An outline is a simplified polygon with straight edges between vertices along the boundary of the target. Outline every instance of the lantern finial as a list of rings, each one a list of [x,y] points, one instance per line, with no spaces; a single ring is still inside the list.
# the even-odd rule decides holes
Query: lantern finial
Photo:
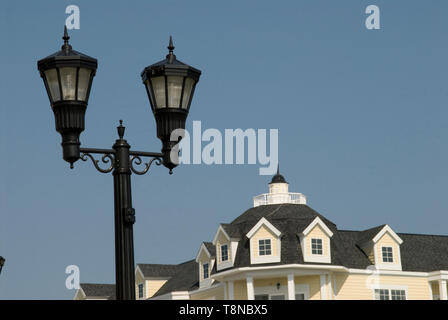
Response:
[[[70,37],[69,37],[66,25],[64,27],[64,36],[62,38],[64,41],[64,45],[60,48],[65,51],[65,52],[67,55],[72,48],[69,42]]]
[[[121,124],[123,124],[123,120],[119,120],[120,125],[117,128],[118,134],[120,139],[123,139],[125,131],[125,127]]]
[[[176,56],[175,56],[173,52],[175,48],[173,44],[172,36],[170,34],[169,46],[167,47],[169,51],[169,54],[165,57],[167,57],[169,63],[173,63],[174,60]]]

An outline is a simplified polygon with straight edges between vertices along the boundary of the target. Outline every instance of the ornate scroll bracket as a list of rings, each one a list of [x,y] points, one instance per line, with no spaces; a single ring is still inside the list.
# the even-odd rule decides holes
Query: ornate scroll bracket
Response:
[[[140,156],[138,155],[132,155],[130,159],[130,167],[133,173],[137,174],[138,175],[142,175],[146,174],[149,170],[153,162],[155,161],[156,165],[161,165],[162,161],[160,157],[156,157],[152,158],[149,162],[143,164],[144,165],[144,169],[140,171],[135,168],[134,165],[134,161],[136,166],[141,165],[142,165],[143,162]]]
[[[110,163],[109,167],[105,168],[101,168],[99,165],[99,160],[95,159],[90,153],[86,152],[84,152],[80,157],[82,161],[88,161],[88,159],[90,159],[98,171],[103,173],[107,173],[111,172],[114,168],[115,159],[112,153],[108,153],[104,154],[101,158],[102,163],[106,164]]]

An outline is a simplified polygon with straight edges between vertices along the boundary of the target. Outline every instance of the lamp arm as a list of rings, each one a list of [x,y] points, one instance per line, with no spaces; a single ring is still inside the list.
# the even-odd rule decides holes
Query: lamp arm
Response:
[[[90,159],[97,170],[102,173],[108,173],[112,171],[115,167],[115,155],[116,151],[112,149],[86,148],[80,148],[81,155],[80,159],[83,161],[88,161]],[[163,154],[154,152],[133,151],[129,151],[130,158],[129,163],[130,168],[132,172],[138,175],[142,175],[146,174],[149,170],[153,162],[157,165],[161,165],[162,163]],[[107,164],[111,164],[106,168],[100,167],[99,162],[100,160],[95,159],[92,154],[98,154],[102,155],[101,159],[102,163]],[[140,157],[147,157],[151,158],[148,162],[144,163]],[[143,163],[144,167],[141,171],[137,169],[134,165],[140,165]]]

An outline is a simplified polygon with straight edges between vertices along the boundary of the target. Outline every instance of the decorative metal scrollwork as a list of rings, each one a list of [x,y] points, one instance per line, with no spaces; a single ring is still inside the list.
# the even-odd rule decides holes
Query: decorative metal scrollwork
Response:
[[[141,165],[142,163],[141,157],[137,155],[133,155],[130,160],[130,167],[133,173],[137,174],[138,175],[143,175],[148,172],[153,162],[155,161],[156,165],[161,165],[162,161],[161,162],[161,158],[156,157],[152,158],[149,162],[145,163],[144,164],[145,168],[141,171],[140,171],[135,168],[134,167],[134,160],[136,165]]]
[[[89,153],[83,153],[80,157],[82,161],[87,161],[89,157],[97,170],[103,173],[107,173],[111,172],[114,168],[114,158],[112,154],[105,154],[101,157],[101,161],[105,164],[108,164],[110,161],[110,164],[108,168],[104,168],[104,169],[99,166],[99,160],[97,160]]]

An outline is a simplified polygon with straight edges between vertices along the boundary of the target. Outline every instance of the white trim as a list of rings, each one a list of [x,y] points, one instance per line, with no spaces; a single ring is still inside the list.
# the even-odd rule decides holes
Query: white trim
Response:
[[[337,288],[336,283],[337,285],[336,276],[334,276],[332,277],[333,283],[332,287],[333,289],[333,294],[334,300],[337,300]]]
[[[228,288],[229,292],[228,297],[229,300],[234,300],[234,282],[232,281],[228,281]]]
[[[448,300],[448,293],[447,284],[447,280],[440,280],[438,281],[439,287],[439,292],[440,300]]]
[[[135,270],[135,276],[137,276],[137,273],[140,273],[142,279],[145,279],[144,275],[142,271],[138,265],[137,266]]]
[[[320,288],[321,300],[327,300],[326,280],[326,276],[325,274],[321,274],[323,275],[320,275]]]
[[[202,243],[196,256],[195,262],[199,262],[199,258],[203,250],[204,250],[208,257],[210,259],[212,255],[211,254],[206,247],[204,243]]]
[[[372,300],[376,300],[375,294],[375,290],[383,289],[384,290],[389,290],[389,300],[393,300],[391,298],[392,295],[391,290],[401,290],[405,291],[405,300],[408,300],[408,286],[406,285],[392,285],[380,284],[378,285],[372,285],[371,290],[372,288]]]
[[[382,238],[383,235],[387,232],[393,237],[395,241],[397,241],[400,246],[403,242],[403,241],[392,229],[389,225],[385,225],[382,229],[372,240],[375,243]]]
[[[442,269],[441,271],[437,271],[431,272],[427,275],[429,276],[428,281],[443,280],[448,280],[448,271],[444,271]]]
[[[295,300],[295,283],[294,274],[288,274],[288,294],[287,296],[288,300]]]
[[[325,224],[319,217],[316,217],[307,228],[302,231],[301,233],[305,236],[318,224],[330,238],[333,236],[333,233]]]
[[[329,300],[333,300],[334,299],[332,293],[333,293],[332,282],[332,277],[330,273],[328,274],[327,275],[327,284],[326,282],[327,290],[328,298]]]
[[[274,233],[276,237],[280,237],[281,233],[278,229],[273,226],[266,218],[262,217],[257,223],[246,235],[249,239],[256,233],[261,226],[265,225],[270,231]]]
[[[308,270],[325,271],[330,270],[346,272],[352,274],[371,274],[372,270],[362,269],[348,268],[343,266],[333,265],[318,265],[296,264],[286,264],[284,265],[266,266],[262,266],[246,267],[236,268],[229,270],[217,273],[211,276],[212,277],[217,280],[221,279],[225,277],[243,272],[247,272],[254,271],[252,272],[263,271],[274,271],[284,269],[297,269],[299,272],[304,269]],[[375,272],[379,275],[411,276],[414,277],[428,277],[431,273],[431,275],[435,276],[435,272],[428,273],[426,272],[402,271],[394,270],[378,270]]]
[[[246,281],[247,293],[248,300],[253,300],[255,299],[254,295],[254,291],[253,278],[251,277],[246,277]]]

